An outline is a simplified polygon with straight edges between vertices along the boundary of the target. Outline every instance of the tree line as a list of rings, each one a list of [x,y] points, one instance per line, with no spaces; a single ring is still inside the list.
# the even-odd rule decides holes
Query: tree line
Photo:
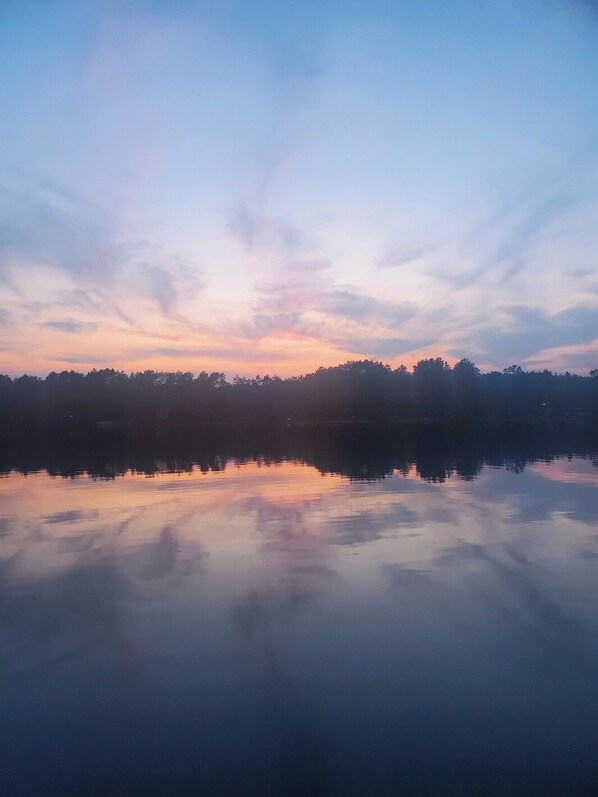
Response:
[[[420,360],[411,370],[402,365],[394,369],[382,362],[370,360],[352,361],[297,377],[257,376],[253,378],[235,377],[229,381],[222,372],[168,372],[149,370],[129,374],[112,369],[93,370],[85,374],[74,371],[53,372],[42,378],[26,375],[14,379],[0,374],[0,420],[4,425],[22,422],[34,426],[101,423],[112,424],[159,423],[177,424],[240,422],[304,423],[325,422],[475,419],[598,418],[598,369],[585,376],[538,371],[525,371],[517,365],[484,374],[467,358],[451,366],[439,357]]]

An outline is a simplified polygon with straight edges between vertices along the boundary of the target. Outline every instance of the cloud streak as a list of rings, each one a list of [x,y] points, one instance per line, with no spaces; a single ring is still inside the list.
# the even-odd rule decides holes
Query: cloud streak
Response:
[[[32,185],[24,185],[20,190],[12,188],[5,184],[0,186],[0,267],[4,269],[34,265],[62,269],[79,278],[106,280],[125,255],[126,249],[116,241],[114,220],[109,212],[99,204],[50,182],[37,181]]]
[[[41,326],[52,331],[65,332],[71,334],[83,334],[96,331],[98,327],[97,324],[89,322],[80,322],[69,320],[64,320],[60,321],[50,321],[44,322]]]

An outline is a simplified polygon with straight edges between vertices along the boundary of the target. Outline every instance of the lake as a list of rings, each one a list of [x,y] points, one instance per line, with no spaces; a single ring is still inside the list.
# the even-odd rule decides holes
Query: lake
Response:
[[[450,440],[422,445],[363,430],[330,439],[331,432],[298,431],[265,445],[232,432],[195,453],[190,443],[162,440],[136,454],[136,443],[99,437],[96,443],[4,448],[0,485],[0,794],[18,797],[54,795],[342,795],[391,794],[466,795],[597,794],[598,788],[598,449],[580,431],[574,444],[518,435],[457,446]]]

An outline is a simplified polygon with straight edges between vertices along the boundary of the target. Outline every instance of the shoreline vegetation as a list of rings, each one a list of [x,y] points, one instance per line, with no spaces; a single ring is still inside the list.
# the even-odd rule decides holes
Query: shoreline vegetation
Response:
[[[247,423],[282,423],[286,425],[455,421],[460,423],[547,420],[590,421],[598,418],[598,370],[584,376],[524,370],[515,364],[499,372],[481,373],[474,363],[464,358],[451,368],[442,358],[423,359],[410,371],[402,365],[394,370],[382,362],[370,360],[352,361],[298,377],[283,378],[266,376],[225,378],[224,373],[163,372],[150,370],[129,374],[111,369],[93,370],[84,375],[75,371],[51,372],[45,379],[27,375],[13,379],[0,375],[0,423],[4,426],[21,423],[36,427],[94,425],[100,428],[149,424],[185,425]]]
[[[129,374],[109,368],[82,373],[74,371],[51,372],[44,378],[26,375],[14,379],[0,374],[0,424],[4,429],[19,425],[31,428],[96,426],[101,429],[150,425],[185,426],[259,423],[273,423],[294,426],[358,423],[455,423],[464,424],[543,420],[590,423],[598,419],[598,369],[585,376],[526,370],[515,364],[501,371],[483,373],[467,358],[450,367],[441,357],[420,360],[410,371],[404,365],[394,369],[382,362],[370,360],[351,361],[298,377],[283,378],[266,376],[226,378],[223,372],[166,372],[150,370]]]

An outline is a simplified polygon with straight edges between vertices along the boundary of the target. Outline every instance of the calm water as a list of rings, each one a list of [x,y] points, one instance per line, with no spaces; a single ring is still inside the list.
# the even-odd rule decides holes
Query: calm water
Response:
[[[0,480],[0,794],[5,795],[160,795],[573,794],[598,794],[598,471],[595,457],[583,456],[496,466],[481,463],[466,479],[448,467],[427,475],[421,463],[387,469],[385,479],[361,481],[300,462],[217,461],[176,474],[158,463],[150,476],[128,471],[114,479],[12,472]]]

